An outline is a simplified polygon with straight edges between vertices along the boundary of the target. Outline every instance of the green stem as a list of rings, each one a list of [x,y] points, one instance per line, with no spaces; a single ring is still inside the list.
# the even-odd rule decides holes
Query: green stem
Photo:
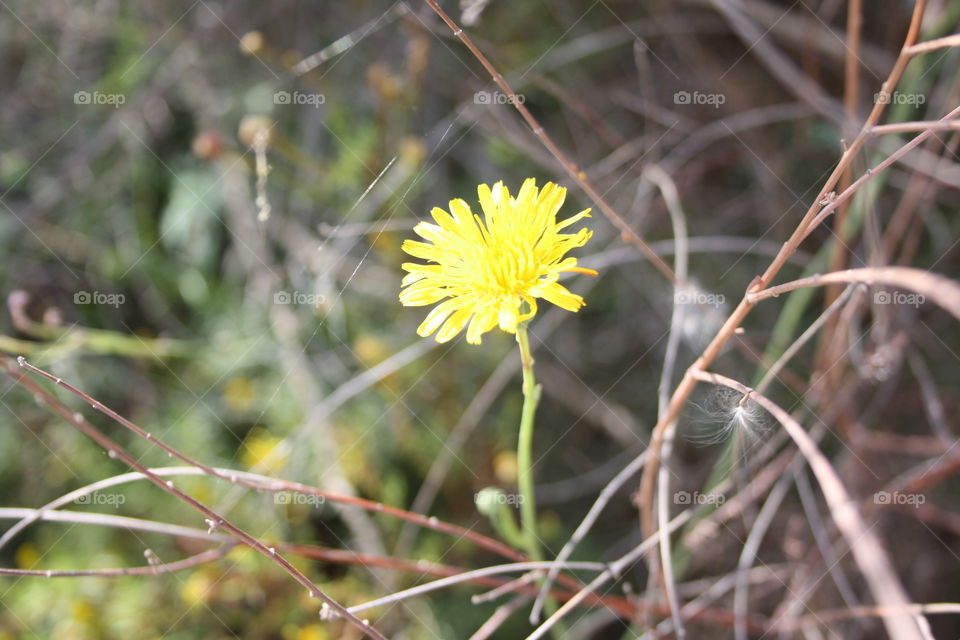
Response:
[[[526,324],[522,323],[517,330],[516,336],[520,351],[523,375],[523,387],[524,401],[519,431],[517,460],[518,464],[518,488],[521,498],[521,526],[527,554],[533,560],[538,561],[542,558],[536,530],[536,509],[533,485],[532,460],[532,449],[534,425],[534,418],[541,391],[535,380],[533,367],[534,361],[531,352]]]

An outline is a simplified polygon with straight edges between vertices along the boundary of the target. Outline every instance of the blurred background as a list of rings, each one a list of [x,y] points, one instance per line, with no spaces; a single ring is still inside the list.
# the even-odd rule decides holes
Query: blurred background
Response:
[[[398,305],[402,241],[430,210],[457,196],[476,204],[476,184],[503,180],[513,190],[530,176],[571,187],[562,217],[591,206],[477,62],[425,3],[414,2],[5,2],[0,23],[0,289],[7,307],[0,321],[0,347],[70,381],[166,442],[203,462],[293,480],[427,514],[497,537],[474,497],[488,485],[515,496],[516,432],[522,399],[515,343],[509,334],[490,333],[481,347],[419,339],[414,332],[427,310]],[[694,307],[683,324],[676,379],[702,349],[808,208],[852,135],[845,113],[862,122],[899,52],[914,4],[891,1],[864,9],[856,93],[845,111],[846,1],[520,2],[443,2],[595,188],[671,264],[674,232],[662,199],[643,171],[656,164],[674,180],[686,213]],[[575,253],[601,277],[573,276],[565,283],[588,301],[577,315],[543,306],[531,329],[543,394],[535,438],[541,534],[552,556],[562,546],[604,485],[644,447],[657,414],[657,393],[674,296],[672,286],[594,209],[591,244]],[[859,498],[955,442],[960,339],[953,319],[927,303],[871,310],[872,292],[847,324],[836,359],[811,345],[800,353],[768,393],[805,422],[830,404],[830,392],[805,395],[809,382],[827,369],[848,403],[831,414],[843,426],[820,443]],[[244,638],[298,640],[357,637],[343,622],[320,623],[317,603],[279,569],[250,551],[235,550],[221,560],[169,575],[108,578],[0,577],[0,638]],[[814,233],[779,276],[783,281],[832,267],[905,263],[957,276],[957,133],[944,132],[857,194],[840,237],[830,222]],[[503,561],[467,542],[363,511],[292,501],[193,476],[176,484],[259,537],[470,568]],[[128,470],[6,378],[0,384],[0,507],[36,508],[76,488]],[[0,546],[0,566],[57,570],[143,566],[145,548],[167,563],[207,548],[197,540],[116,526],[49,521],[32,525]],[[915,601],[948,600],[960,585],[956,482],[947,477],[927,495],[940,518],[894,509],[870,517]],[[825,572],[802,496],[790,490],[761,548],[758,563],[783,579],[757,579],[750,613],[771,617],[795,585],[812,611],[846,605],[836,580],[790,582],[795,571]],[[761,304],[716,369],[750,384],[823,311],[823,291]],[[696,491],[723,463],[738,396],[702,389],[685,409],[672,464],[678,491]],[[498,603],[470,604],[483,587],[460,586],[370,613],[378,628],[397,638],[466,638],[490,616]],[[935,120],[958,104],[958,51],[946,48],[913,62],[884,121]],[[300,558],[294,562],[340,603],[354,604],[425,581],[423,573]],[[207,529],[198,514],[146,483],[134,481],[67,508]],[[684,552],[683,583],[729,572],[757,513],[750,507]],[[642,538],[629,482],[573,557],[605,561],[623,555]],[[177,462],[58,389],[57,395],[153,467]],[[601,610],[573,615],[569,637],[633,638],[640,628]],[[920,39],[957,32],[960,3],[930,2]],[[759,411],[741,425],[747,458],[778,429]],[[854,166],[860,173],[903,144],[896,136],[873,139]],[[878,637],[880,623],[860,620],[827,625],[836,638]],[[823,524],[859,599],[871,600],[835,531]],[[641,564],[612,589],[621,596],[643,591],[647,573]],[[522,638],[530,627],[518,613],[494,637]],[[692,624],[691,637],[733,637],[728,627]],[[939,637],[957,637],[956,617],[931,620]]]

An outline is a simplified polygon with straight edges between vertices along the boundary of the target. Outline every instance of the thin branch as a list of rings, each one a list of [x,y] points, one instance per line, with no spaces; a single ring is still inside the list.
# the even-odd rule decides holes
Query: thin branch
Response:
[[[111,514],[59,510],[55,511],[45,508],[35,509],[10,507],[12,508],[0,508],[0,520],[9,519],[19,519],[19,524],[38,521],[51,522],[66,522],[78,524],[87,524],[156,533],[181,538],[226,543],[232,539],[228,536],[205,531],[201,529],[143,519]]]
[[[786,632],[799,630],[813,626],[821,626],[827,623],[864,618],[884,617],[893,613],[888,609],[881,606],[861,606],[850,608],[819,611],[813,613],[777,626],[777,628]],[[960,603],[941,603],[912,604],[905,607],[904,612],[908,614],[917,616],[928,615],[960,615]]]
[[[755,519],[748,535],[742,546],[737,565],[734,592],[734,612],[736,617],[735,634],[736,640],[747,640],[746,620],[748,611],[748,580],[749,574],[761,544],[778,511],[779,507],[794,481],[793,474],[784,474],[777,482],[769,493],[763,506]]]
[[[855,290],[855,285],[847,287],[839,297],[830,304],[812,324],[791,344],[768,370],[756,387],[759,392],[763,393],[783,368],[804,345],[816,334],[829,318],[842,308]]]
[[[493,80],[506,94],[509,102],[513,105],[531,128],[533,133],[557,160],[570,177],[600,209],[602,212],[621,233],[624,240],[634,245],[659,272],[672,283],[676,279],[672,270],[631,227],[622,216],[613,209],[587,179],[586,175],[560,149],[511,88],[504,78],[468,36],[439,5],[435,0],[424,0],[468,49],[490,75]]]
[[[420,585],[374,600],[348,608],[351,613],[357,613],[378,607],[402,601],[410,598],[482,577],[486,577],[506,573],[513,573],[548,569],[553,563],[546,561],[522,562],[491,566],[466,572]],[[607,569],[607,564],[596,562],[569,562],[564,564],[562,568],[572,570],[581,570],[601,572]]]
[[[216,467],[217,477],[257,491],[288,492],[316,497],[320,500],[349,505],[377,513],[381,513],[402,519],[414,525],[451,535],[458,539],[466,539],[481,547],[499,554],[509,559],[522,560],[526,558],[494,539],[432,517],[428,517],[379,503],[298,483],[281,480],[247,471]],[[55,509],[103,489],[147,478],[139,472],[132,472],[108,478],[75,490],[35,510],[25,510],[22,520],[8,530],[0,540],[0,548],[24,528],[35,521],[55,519]],[[151,472],[161,477],[209,475],[203,468],[191,467],[164,467],[150,468]]]
[[[269,548],[254,537],[189,495],[150,471],[129,453],[87,421],[81,414],[71,412],[42,387],[15,369],[7,357],[0,357],[0,364],[15,381],[33,393],[40,403],[45,405],[103,448],[111,458],[118,459],[139,472],[162,490],[180,500],[205,516],[212,528],[223,528],[240,541],[256,550],[276,564],[307,589],[312,596],[320,599],[364,634],[380,640],[386,640],[385,636],[371,626],[350,613],[341,605],[324,592],[273,548]],[[66,385],[63,381],[28,364],[21,356],[17,362],[26,369],[54,381],[60,385]]]
[[[909,56],[914,56],[944,48],[960,47],[960,33],[948,36],[913,45],[905,49],[904,53]]]
[[[225,556],[236,544],[232,542],[225,546],[205,551],[175,562],[154,564],[138,567],[79,570],[31,570],[0,568],[0,575],[27,577],[64,578],[87,577],[99,577],[106,578],[132,576],[157,575],[175,572],[192,568],[215,561]]]
[[[820,514],[808,476],[805,471],[796,474],[796,484],[803,509],[807,516],[807,521],[815,542],[837,588],[841,596],[849,607],[858,606],[859,601],[845,574],[841,569],[839,559],[831,546],[827,534],[827,529]]]
[[[684,303],[686,290],[690,287],[687,281],[688,253],[686,214],[683,210],[675,183],[668,173],[655,164],[645,168],[644,176],[656,184],[666,204],[671,221],[676,245],[674,268],[677,275],[668,339],[658,387],[658,420],[667,412],[681,336],[681,327],[687,310]],[[684,640],[686,632],[679,610],[680,606],[674,577],[670,535],[661,525],[659,546],[661,568],[667,601],[678,640]],[[662,461],[658,476],[658,522],[663,523],[669,521],[670,472],[669,463],[677,423],[675,419],[666,426],[661,453]]]
[[[531,597],[526,595],[522,595],[515,598],[509,603],[499,606],[487,621],[471,635],[469,640],[487,640],[515,613],[530,601]]]
[[[562,618],[585,599],[593,594],[608,582],[622,575],[624,571],[635,563],[659,543],[659,533],[655,531],[652,536],[648,537],[622,557],[607,565],[607,568],[560,607],[546,620],[529,635],[525,640],[537,640],[545,635]],[[672,519],[665,526],[671,533],[688,522],[694,515],[694,510],[688,509]]]
[[[871,128],[870,134],[874,136],[912,132],[919,131],[947,131],[960,130],[960,120],[938,120],[936,121],[916,121],[878,125]]]
[[[803,227],[804,231],[801,235],[800,240],[804,239],[828,216],[844,203],[867,182],[875,178],[882,171],[888,168],[909,152],[936,133],[936,129],[928,128],[892,153],[881,162],[874,167],[867,169],[861,177],[856,180],[839,194],[829,198],[829,202]],[[938,121],[945,122],[951,121],[960,116],[960,107],[957,107]],[[866,139],[876,129],[875,125],[865,126],[857,140]],[[817,199],[817,206],[825,199],[826,193]]]
[[[633,460],[616,475],[602,490],[575,531],[556,557],[542,586],[536,602],[533,609],[539,613],[546,599],[550,587],[560,570],[560,564],[566,561],[593,526],[600,515],[617,491],[642,468],[646,456],[642,454]]]
[[[819,286],[834,283],[848,283],[883,284],[916,292],[940,306],[960,321],[960,283],[940,275],[920,269],[909,267],[893,266],[889,267],[869,267],[815,275],[746,294],[746,299],[753,304],[765,299],[778,296],[799,288]]]

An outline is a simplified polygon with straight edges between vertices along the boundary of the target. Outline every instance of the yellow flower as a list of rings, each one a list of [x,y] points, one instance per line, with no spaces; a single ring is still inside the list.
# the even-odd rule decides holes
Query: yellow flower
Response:
[[[441,343],[450,340],[468,324],[467,342],[479,345],[482,335],[498,325],[504,331],[515,334],[519,324],[533,317],[537,309],[536,299],[541,298],[570,311],[578,311],[584,304],[584,300],[557,282],[561,272],[570,271],[597,275],[595,271],[578,267],[576,258],[563,256],[571,249],[583,246],[593,234],[587,228],[568,235],[559,231],[590,215],[588,209],[558,223],[556,216],[565,199],[566,189],[549,182],[540,190],[532,178],[526,179],[515,199],[501,181],[492,186],[479,185],[478,192],[483,219],[473,213],[463,199],[450,200],[450,213],[436,207],[431,212],[436,224],[420,221],[413,230],[427,242],[407,240],[401,245],[404,251],[431,264],[405,263],[400,302],[406,306],[422,306],[437,303],[417,330],[419,335],[427,337],[439,329],[436,338]]]

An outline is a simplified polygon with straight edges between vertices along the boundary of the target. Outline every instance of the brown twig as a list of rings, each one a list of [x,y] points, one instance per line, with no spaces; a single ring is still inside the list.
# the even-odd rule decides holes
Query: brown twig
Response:
[[[852,269],[807,277],[746,294],[746,299],[753,304],[765,299],[778,296],[800,288],[840,283],[850,283],[883,284],[913,291],[922,295],[943,308],[960,320],[960,284],[944,276],[916,268],[897,266],[889,267],[872,267]]]
[[[860,57],[862,26],[862,0],[849,0],[847,8],[847,29],[844,86],[844,107],[847,124],[857,122],[860,87]],[[848,216],[851,201],[847,200],[837,209],[834,221],[834,230],[830,260],[830,272],[847,268],[850,250],[846,243],[849,225]],[[830,380],[837,380],[842,373],[842,367],[830,367],[826,365],[832,345],[841,338],[844,329],[838,316],[828,318],[822,332],[818,354],[815,359],[820,370],[826,370]],[[831,286],[826,289],[823,303],[824,309],[828,308],[840,294],[841,288],[837,286]],[[843,174],[838,184],[839,190],[844,191],[849,187],[853,179],[852,165]]]
[[[960,46],[960,33],[948,36],[913,45],[905,49],[904,52],[907,56],[913,56],[941,49]]]
[[[891,154],[876,166],[865,171],[863,175],[824,206],[808,224],[802,238],[804,238],[838,207],[849,199],[861,186],[897,161],[934,134],[935,130],[926,130],[918,135]],[[950,121],[960,115],[960,107],[957,107],[938,121],[945,122]],[[858,139],[866,139],[875,128],[875,125],[865,126]]]
[[[568,175],[586,194],[621,233],[624,240],[635,246],[653,266],[671,282],[675,282],[676,278],[672,270],[649,246],[621,215],[614,210],[591,184],[584,173],[560,149],[498,71],[464,31],[434,0],[424,0],[452,31],[455,36],[462,42],[490,75],[492,79],[504,92],[508,98],[508,102],[512,104],[531,128],[533,133],[557,160]]]
[[[960,130],[960,120],[938,120],[936,121],[914,121],[881,125],[876,125],[870,130],[870,134],[875,136],[892,134],[896,134],[920,131],[949,131]]]
[[[131,576],[156,575],[180,571],[218,560],[227,555],[236,545],[231,542],[224,546],[208,550],[174,562],[137,567],[95,569],[83,570],[44,570],[0,568],[0,575],[27,577],[64,578],[85,577],[101,577],[105,578]]]
[[[307,589],[311,596],[318,598],[364,634],[379,640],[386,640],[386,637],[369,624],[358,618],[324,592],[273,548],[267,546],[211,509],[152,472],[118,444],[97,429],[80,414],[70,411],[42,387],[17,370],[6,357],[0,357],[0,364],[15,381],[33,393],[37,399],[107,451],[109,456],[119,460],[140,473],[161,489],[204,515],[211,529],[224,529],[244,544],[253,548],[275,563]],[[26,369],[62,385],[63,381],[29,365],[21,356],[17,362]]]

